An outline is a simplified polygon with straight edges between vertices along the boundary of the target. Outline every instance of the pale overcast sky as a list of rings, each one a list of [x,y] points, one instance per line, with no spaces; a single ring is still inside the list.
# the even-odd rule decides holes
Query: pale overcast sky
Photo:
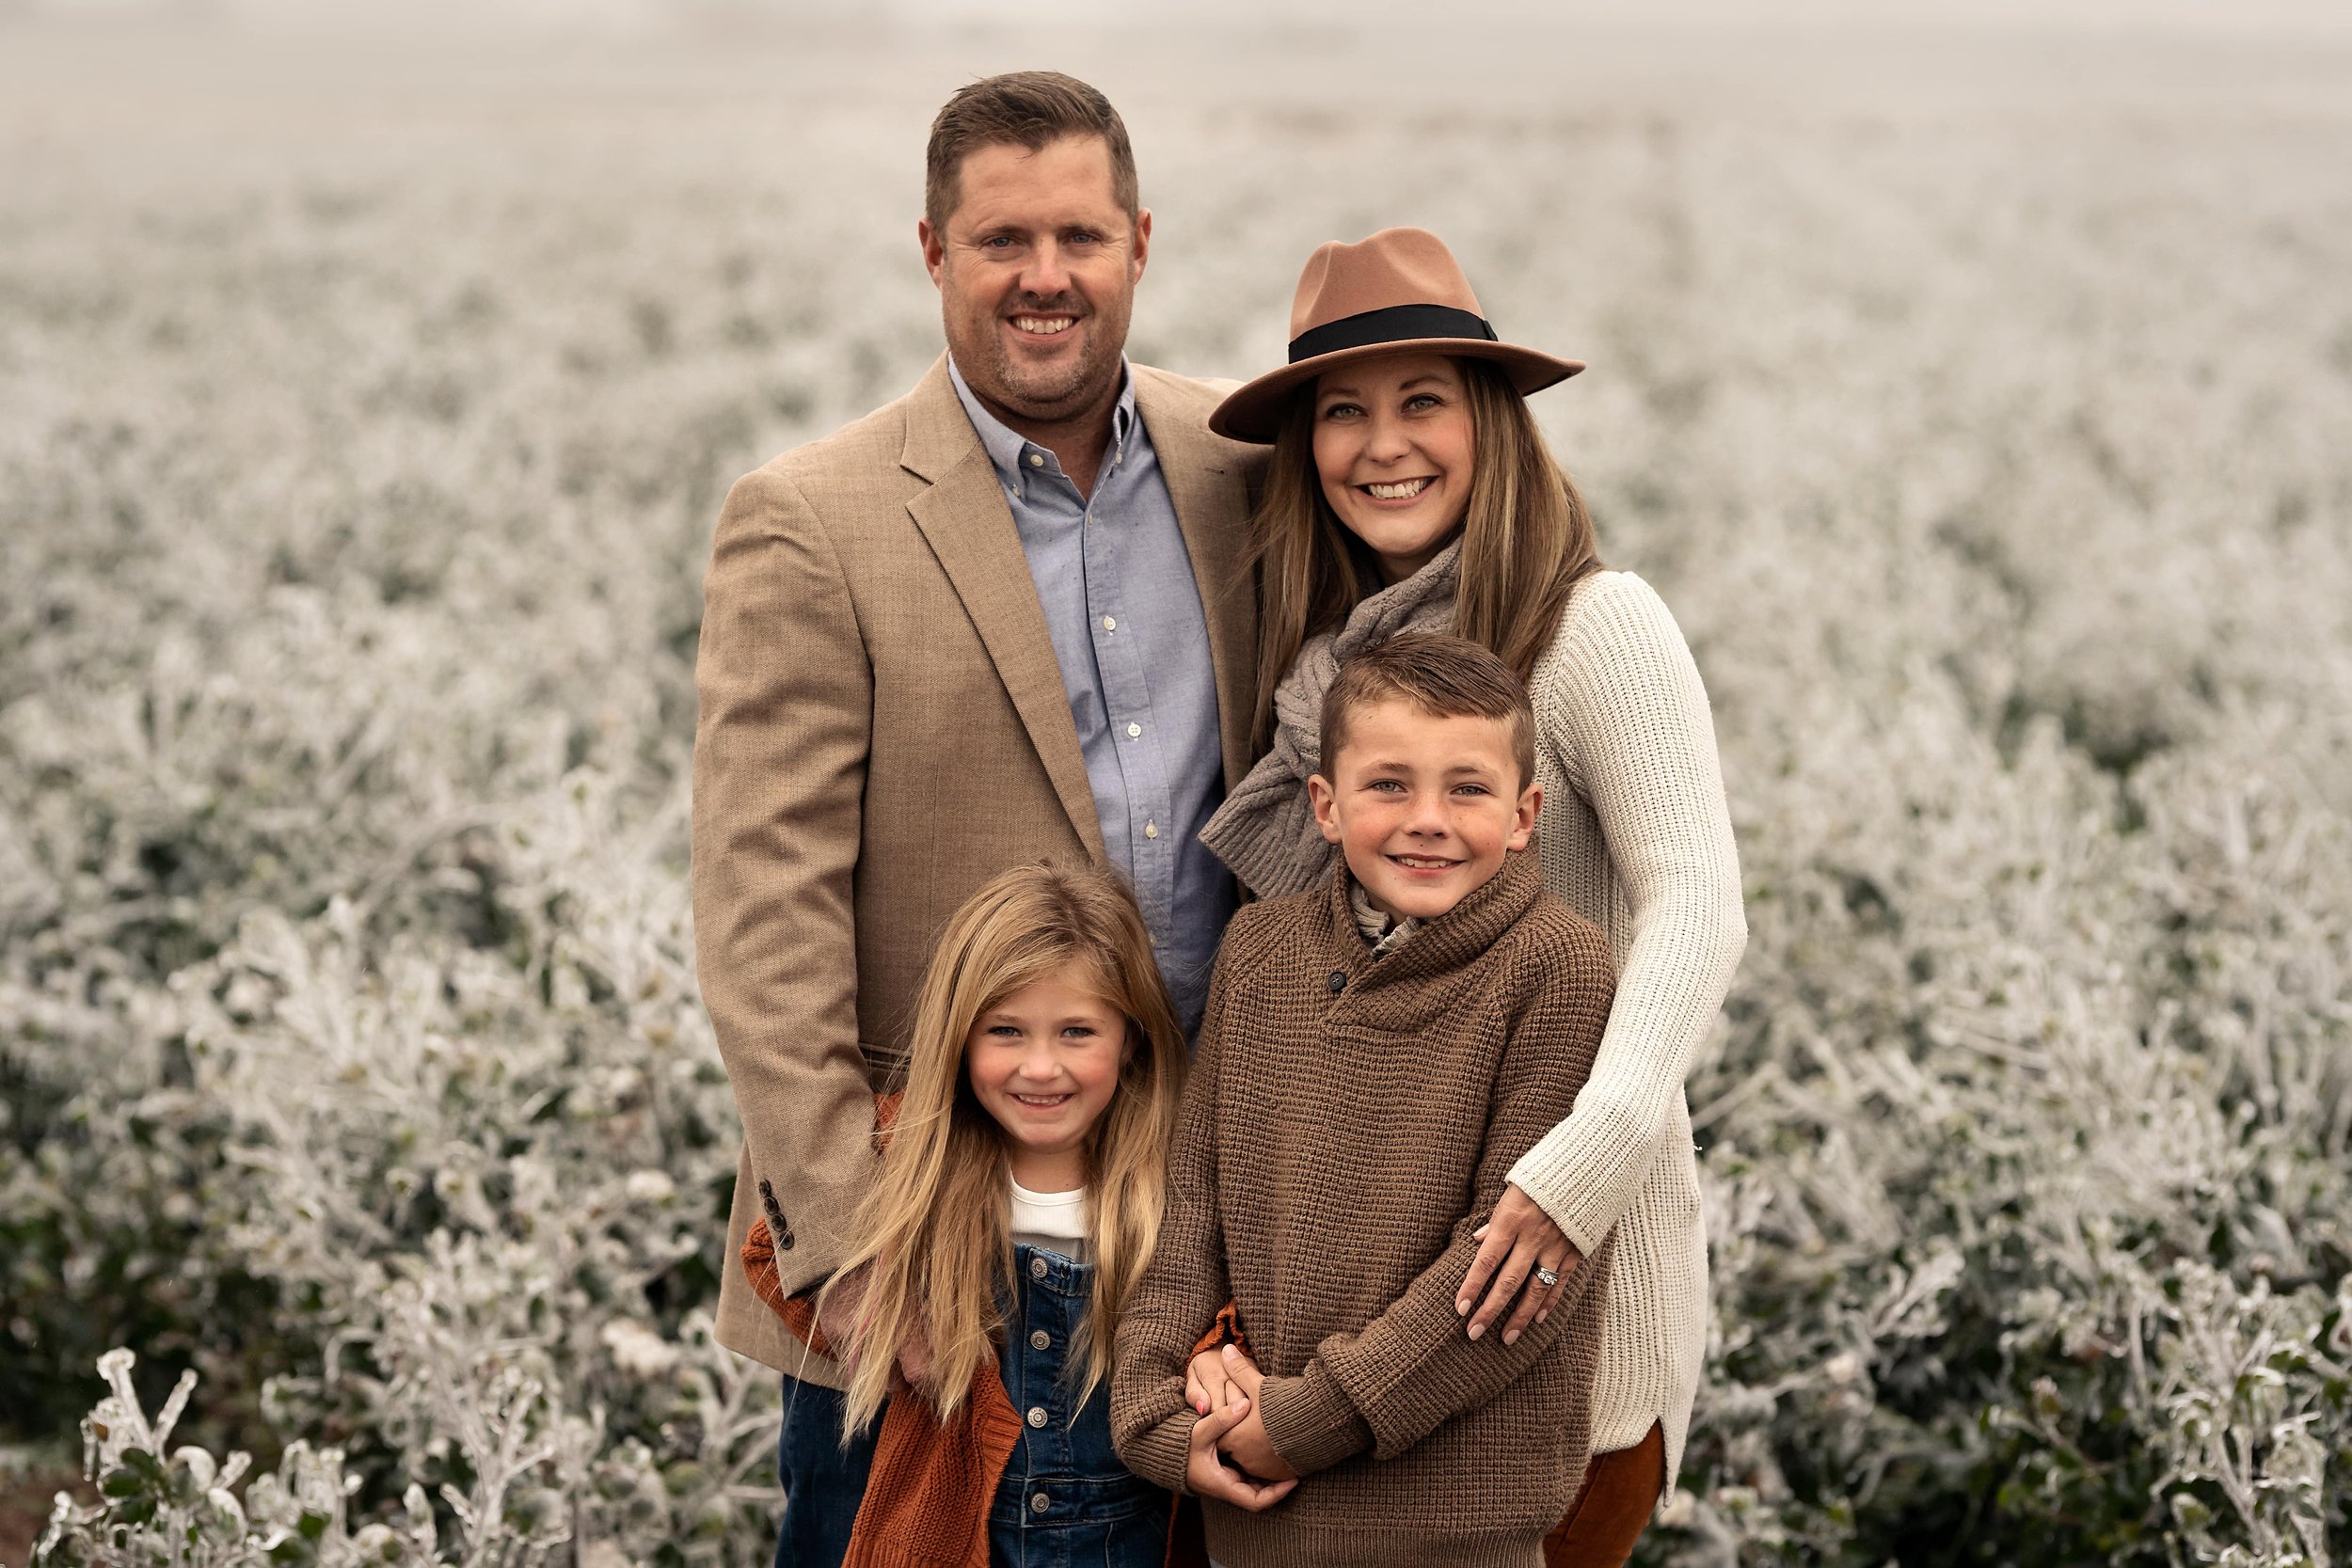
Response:
[[[730,15],[841,21],[871,16],[907,24],[935,21],[1015,28],[1095,21],[1115,24],[1251,24],[1377,26],[1395,20],[1432,21],[1429,0],[862,0],[850,4],[817,0],[0,0],[0,18],[212,17],[265,24],[276,22],[317,24],[336,16],[377,25],[397,19],[472,24],[492,20],[557,31],[609,29],[618,24],[657,26],[675,18],[708,24]],[[2284,30],[2352,34],[2352,4],[2344,0],[1448,0],[1440,20],[1654,25],[2033,27],[2232,32]]]

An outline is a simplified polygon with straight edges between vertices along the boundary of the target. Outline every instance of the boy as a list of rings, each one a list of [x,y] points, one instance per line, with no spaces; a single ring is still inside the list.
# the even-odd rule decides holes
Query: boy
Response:
[[[1393,639],[1341,667],[1322,710],[1322,771],[1309,782],[1318,824],[1343,859],[1325,888],[1245,908],[1227,931],[1170,1158],[1169,1201],[1152,1260],[1119,1327],[1111,1419],[1119,1453],[1139,1476],[1202,1497],[1209,1555],[1224,1568],[1447,1563],[1450,1568],[1533,1568],[1581,1483],[1611,1243],[1576,1269],[1558,1306],[1514,1341],[1469,1338],[1454,1301],[1477,1248],[1471,1230],[1493,1207],[1515,1160],[1569,1111],[1590,1070],[1613,994],[1604,936],[1545,891],[1532,839],[1541,795],[1534,781],[1533,717],[1524,689],[1491,653],[1460,639],[1414,633]],[[1183,1377],[1200,1331],[1230,1299],[1264,1377],[1254,1404],[1196,1417]]]

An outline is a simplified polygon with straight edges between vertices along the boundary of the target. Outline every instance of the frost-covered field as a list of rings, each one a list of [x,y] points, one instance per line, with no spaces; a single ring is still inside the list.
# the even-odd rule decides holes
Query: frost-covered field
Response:
[[[695,992],[683,870],[699,578],[719,499],[734,474],[904,389],[937,350],[936,306],[912,246],[927,116],[974,71],[1053,62],[1098,79],[1127,110],[1160,229],[1132,347],[1195,373],[1249,373],[1278,354],[1295,268],[1313,241],[1417,221],[1453,241],[1504,330],[1594,366],[1537,406],[1595,504],[1610,561],[1647,573],[1683,619],[1715,697],[1755,933],[1718,1044],[1691,1085],[1711,1204],[1718,1323],[1689,1462],[1645,1561],[2307,1563],[2352,1557],[2352,48],[2338,40],[1549,34],[1398,52],[1292,31],[1220,42],[1046,35],[821,38],[580,52],[234,51],[216,39],[0,34],[0,1479],[20,1492],[76,1467],[102,1352],[136,1351],[103,1442],[130,1561],[527,1561],[756,1563],[770,1543],[774,1390],[707,1338],[736,1129]],[[126,1448],[251,1449],[258,1481]],[[200,1379],[167,1441],[150,1417],[187,1367]],[[143,1540],[156,1521],[199,1536],[177,1559]],[[76,1527],[56,1560],[90,1559],[105,1531]]]

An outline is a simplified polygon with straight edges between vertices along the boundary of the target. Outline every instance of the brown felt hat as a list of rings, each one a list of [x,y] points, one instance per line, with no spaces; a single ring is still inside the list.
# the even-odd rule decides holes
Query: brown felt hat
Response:
[[[1276,440],[1293,391],[1336,366],[1400,350],[1421,350],[1493,361],[1525,396],[1584,370],[1583,364],[1498,341],[1455,259],[1437,236],[1421,229],[1392,227],[1356,244],[1325,243],[1309,259],[1295,293],[1287,365],[1246,384],[1227,397],[1212,414],[1209,427],[1220,436],[1266,445]]]

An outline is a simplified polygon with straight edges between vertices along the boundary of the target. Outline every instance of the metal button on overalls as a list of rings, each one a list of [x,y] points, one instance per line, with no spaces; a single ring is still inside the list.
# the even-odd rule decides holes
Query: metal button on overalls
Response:
[[[1095,1270],[1054,1250],[1018,1245],[1012,1281],[1000,1301],[1008,1330],[998,1367],[1012,1408],[1022,1414],[1018,1439],[1001,1477],[988,1517],[991,1568],[1161,1568],[1168,1546],[1168,1497],[1126,1470],[1110,1444],[1107,1387],[1098,1386],[1076,1405],[1083,1370],[1070,1365],[1071,1348],[1090,1297]]]

